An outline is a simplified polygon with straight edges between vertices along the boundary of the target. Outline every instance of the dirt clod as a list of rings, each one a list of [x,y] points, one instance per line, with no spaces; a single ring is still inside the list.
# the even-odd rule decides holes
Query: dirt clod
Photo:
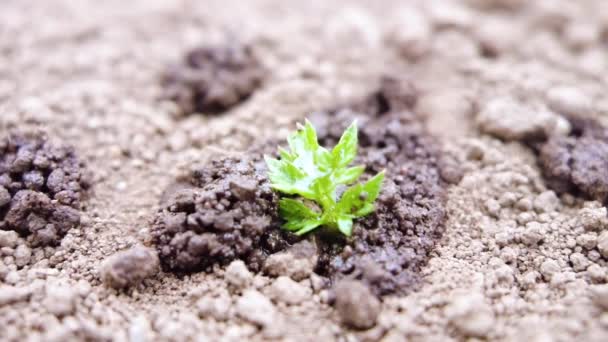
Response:
[[[26,237],[29,243],[34,246],[45,245],[57,245],[66,232],[80,224],[80,207],[81,201],[90,185],[84,173],[84,167],[70,147],[53,145],[42,134],[33,134],[27,135],[13,134],[0,141],[0,229],[13,230]]]
[[[226,264],[235,259],[243,259],[252,270],[260,270],[268,253],[280,250],[286,247],[285,233],[278,228],[280,223],[277,212],[277,196],[266,179],[263,162],[244,159],[229,158],[213,162],[203,169],[196,171],[188,181],[191,186],[176,191],[163,209],[157,214],[153,224],[152,235],[163,267],[168,270],[186,272],[203,270],[214,264]],[[250,183],[256,186],[241,186]]]
[[[164,75],[161,82],[164,88],[164,97],[176,103],[184,114],[197,113],[215,113],[224,111],[246,99],[261,85],[264,73],[263,69],[249,46],[236,44],[227,46],[205,46],[194,49],[186,54],[181,64],[170,66]]]
[[[307,240],[304,240],[295,244],[284,251],[270,255],[266,260],[264,264],[264,272],[269,275],[277,277],[280,276],[288,276],[297,281],[299,281],[309,277],[313,272],[318,260],[317,247]]]
[[[248,290],[236,301],[236,312],[238,316],[250,322],[262,327],[267,327],[275,323],[276,313],[276,309],[270,300],[258,291],[254,290]]]
[[[380,301],[372,294],[367,286],[359,281],[347,280],[342,280],[336,284],[334,289],[335,295],[335,308],[342,322],[348,326],[357,329],[368,329],[372,327],[376,324],[381,307]]]
[[[119,289],[135,286],[142,282],[143,280],[156,274],[159,269],[159,260],[155,251],[145,247],[137,246],[125,251],[119,252],[106,259],[102,265],[100,271],[103,282],[108,286],[112,288]]]
[[[608,176],[605,171],[608,167],[608,130],[593,122],[585,122],[570,136],[555,136],[549,139],[540,149],[540,164],[549,186],[559,193],[569,192],[587,197],[604,203],[608,198]],[[574,122],[573,126],[578,125]]]

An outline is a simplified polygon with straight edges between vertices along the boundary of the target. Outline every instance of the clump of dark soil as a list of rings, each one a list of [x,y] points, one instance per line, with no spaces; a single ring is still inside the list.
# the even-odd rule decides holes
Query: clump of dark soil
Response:
[[[69,230],[79,225],[81,201],[90,185],[85,173],[83,164],[77,157],[72,148],[63,146],[54,146],[42,135],[33,135],[13,134],[0,141],[0,230],[13,230],[26,237],[29,243],[34,246],[45,245],[56,245]]]
[[[215,264],[225,264],[235,259],[244,259],[251,270],[260,270],[267,255],[285,248],[290,237],[288,233],[280,229],[280,219],[277,212],[278,196],[270,187],[261,155],[257,155],[258,159],[242,159],[228,158],[216,161],[194,173],[169,195],[163,208],[155,217],[152,231],[153,243],[156,245],[163,269],[179,272],[188,272],[204,270]]]
[[[234,44],[226,46],[204,46],[188,52],[181,63],[169,67],[164,74],[161,81],[164,91],[163,98],[174,101],[184,114],[199,113],[218,113],[224,111],[248,98],[261,84],[264,76],[264,70],[249,46],[245,45]]]
[[[345,106],[331,113],[314,115],[311,120],[319,132],[319,137],[323,145],[332,146],[337,142],[345,127],[355,119],[359,121],[359,151],[355,164],[367,165],[366,175],[370,176],[386,168],[386,179],[374,213],[358,221],[352,237],[348,240],[332,235],[319,235],[318,243],[322,252],[317,268],[317,272],[329,276],[334,282],[345,277],[359,279],[368,285],[376,295],[408,292],[418,282],[420,270],[426,263],[433,248],[442,235],[444,221],[446,217],[445,202],[445,183],[441,178],[440,153],[434,140],[425,130],[421,122],[410,110],[415,103],[416,93],[409,83],[387,78],[382,84],[381,89],[363,101]]]
[[[573,129],[570,136],[556,136],[552,137],[540,147],[539,152],[540,165],[549,187],[560,193],[568,192],[606,203],[608,199],[608,150],[608,130],[597,122],[590,120],[574,119],[570,119]]]
[[[358,221],[352,237],[348,239],[322,230],[309,239],[316,240],[317,259],[316,272],[329,278],[334,282],[345,278],[361,280],[377,295],[408,292],[418,281],[420,270],[426,263],[433,248],[442,235],[446,214],[444,205],[446,184],[441,177],[439,151],[432,137],[427,134],[422,123],[411,111],[416,99],[415,91],[409,83],[388,79],[383,82],[381,89],[362,101],[342,106],[340,110],[315,114],[310,118],[317,129],[320,142],[327,147],[335,145],[346,127],[356,118],[359,123],[359,153],[355,163],[366,165],[366,178],[387,169],[387,176],[374,213]],[[259,271],[268,255],[282,250],[300,239],[280,229],[281,220],[277,212],[278,195],[270,187],[262,154],[274,151],[276,144],[272,143],[253,148],[243,160],[228,158],[213,162],[173,188],[163,201],[163,208],[155,218],[152,231],[153,242],[157,248],[162,265],[166,270],[185,272],[204,270],[215,264],[225,264],[237,258],[245,261],[251,270]]]

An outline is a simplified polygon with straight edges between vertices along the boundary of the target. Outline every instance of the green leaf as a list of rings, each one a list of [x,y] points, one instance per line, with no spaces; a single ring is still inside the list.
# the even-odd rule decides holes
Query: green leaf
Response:
[[[346,167],[349,163],[353,161],[356,156],[357,151],[358,137],[358,133],[356,121],[348,127],[341,137],[338,143],[332,151],[332,155],[334,163],[334,168]]]
[[[289,149],[278,148],[279,159],[265,156],[271,187],[282,194],[297,196],[293,198],[285,197],[279,201],[279,214],[285,221],[283,228],[299,235],[305,234],[323,225],[337,228],[343,235],[351,236],[353,227],[353,219],[367,215],[375,210],[374,203],[380,192],[384,177],[384,171],[364,183],[356,184],[346,189],[339,200],[337,196],[337,190],[340,185],[354,184],[365,171],[365,165],[347,167],[356,157],[358,140],[356,122],[347,128],[336,146],[330,151],[319,145],[315,129],[307,119],[303,125],[299,125],[297,131],[287,137]],[[321,208],[320,212],[310,207],[301,198],[313,201]]]
[[[347,189],[343,194],[338,204],[338,210],[342,213],[346,213],[351,214],[357,217],[361,217],[373,212],[374,208],[373,203],[377,198],[379,194],[385,174],[383,170],[364,184],[357,184]]]
[[[284,198],[279,201],[279,212],[281,216],[288,221],[296,219],[298,220],[314,218],[318,218],[319,214],[300,201],[290,198]]]
[[[346,169],[339,170],[334,173],[334,182],[338,184],[349,184],[355,182],[361,175],[364,172],[365,168],[364,166],[357,166]]]
[[[385,177],[385,171],[383,170],[375,176],[369,180],[363,185],[363,189],[367,194],[367,198],[366,203],[373,203],[377,198],[379,196],[383,181]]]
[[[297,235],[300,236],[305,234],[313,230],[322,225],[323,225],[324,222],[320,220],[311,219],[309,220],[301,221],[300,226],[302,227],[294,233]]]
[[[345,216],[340,216],[337,221],[337,224],[338,228],[344,235],[349,236],[352,234],[352,228],[353,224],[352,217],[344,215]]]

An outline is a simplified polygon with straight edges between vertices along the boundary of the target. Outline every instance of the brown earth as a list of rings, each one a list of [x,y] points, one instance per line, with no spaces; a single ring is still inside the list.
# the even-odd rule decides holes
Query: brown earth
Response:
[[[404,340],[603,341],[608,337],[608,222],[602,187],[604,155],[603,141],[581,134],[573,116],[607,125],[608,13],[602,1],[519,0],[381,1],[172,1],[65,1],[41,2],[8,0],[0,12],[0,139],[12,132],[45,131],[55,146],[68,145],[91,174],[91,196],[80,203],[80,227],[62,226],[65,235],[58,245],[38,246],[11,229],[0,232],[0,340],[114,340],[118,341],[251,340],[323,340],[400,341]],[[397,137],[421,145],[404,163],[433,170],[434,178],[420,180],[436,192],[412,184],[411,179],[426,173],[404,171],[404,187],[432,202],[446,193],[444,234],[435,246],[414,257],[429,260],[415,265],[419,285],[412,291],[385,296],[379,301],[358,281],[342,279],[333,293],[322,276],[311,273],[318,262],[313,243],[299,242],[267,257],[260,273],[252,272],[242,260],[209,267],[208,272],[175,273],[160,269],[153,251],[139,245],[153,245],[154,219],[170,196],[164,191],[180,179],[225,157],[242,159],[247,148],[268,141],[282,141],[297,122],[313,114],[353,103],[379,88],[385,75],[409,79],[413,93],[404,88],[402,107],[410,107],[417,120],[400,123],[407,133]],[[168,66],[180,61],[187,52],[202,46],[232,46],[236,40],[249,48],[265,71],[263,84],[219,114],[183,116],[179,104],[161,100],[166,91],[160,81]],[[536,150],[528,147],[548,137],[568,140],[565,156],[585,162],[566,176],[578,191],[559,191],[544,177]],[[428,164],[415,156],[430,152],[431,144],[418,139],[417,118],[422,118],[437,143],[440,159]],[[393,126],[380,115],[377,126],[360,121],[362,143]],[[385,101],[372,102],[371,114],[386,111]],[[326,144],[337,135],[328,130]],[[421,201],[406,202],[420,210]]]

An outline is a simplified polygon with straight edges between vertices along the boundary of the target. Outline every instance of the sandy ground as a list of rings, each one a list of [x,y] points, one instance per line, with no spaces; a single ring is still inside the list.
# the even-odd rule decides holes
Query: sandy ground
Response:
[[[608,111],[608,6],[601,1],[514,0],[337,2],[319,1],[4,1],[0,13],[0,134],[13,128],[45,130],[54,139],[74,146],[93,174],[93,192],[85,207],[82,227],[69,232],[58,248],[0,247],[0,341],[116,340],[123,341],[341,340],[346,341],[460,340],[601,341],[608,339],[608,222],[603,205],[566,194],[558,196],[546,187],[533,151],[517,140],[527,130],[565,130],[567,125],[559,114],[573,113],[606,122]],[[310,279],[296,285],[305,298],[297,305],[274,299],[255,317],[242,313],[237,304],[241,296],[228,290],[223,270],[180,277],[163,272],[128,291],[110,290],[100,282],[99,265],[109,256],[144,240],[162,192],[182,170],[224,154],[243,150],[252,143],[285,136],[297,119],[373,90],[382,74],[407,75],[421,92],[416,109],[451,156],[461,164],[465,175],[459,184],[449,186],[447,231],[424,272],[424,286],[406,297],[385,297],[376,327],[362,332],[344,328],[322,292],[311,291]],[[159,102],[159,73],[191,47],[210,42],[221,42],[234,37],[253,44],[264,65],[270,70],[268,80],[248,101],[219,116],[179,118],[173,105]],[[276,279],[245,273],[251,287],[273,299]],[[517,114],[495,115],[487,111],[489,101],[516,102]]]

